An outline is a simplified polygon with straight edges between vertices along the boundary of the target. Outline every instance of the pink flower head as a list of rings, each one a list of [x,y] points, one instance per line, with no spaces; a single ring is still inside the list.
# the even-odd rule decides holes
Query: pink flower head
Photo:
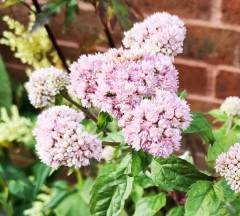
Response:
[[[190,111],[189,107],[185,101],[178,98],[176,94],[167,91],[161,90],[157,90],[155,98],[142,100],[139,106],[136,106],[133,110],[128,112],[120,119],[119,124],[122,129],[125,139],[126,143],[130,145],[136,150],[142,149],[146,151],[154,156],[160,156],[166,158],[172,153],[174,149],[178,150],[180,146],[181,135],[180,134],[180,129],[184,130],[190,125],[191,119]]]
[[[99,54],[91,55],[81,55],[77,62],[74,62],[70,67],[70,80],[71,84],[68,89],[70,94],[74,95],[75,96],[80,99],[81,99],[82,105],[86,107],[90,107],[92,105],[91,102],[91,98],[94,94],[97,86],[96,79],[96,74],[101,72],[101,66],[104,59],[104,55],[97,53]]]
[[[156,53],[163,53],[164,55],[175,56],[183,51],[183,41],[185,37],[186,31],[184,24],[177,16],[169,14],[165,12],[161,13],[158,12],[146,18],[143,22],[137,23],[128,31],[124,33],[125,37],[124,36],[123,43],[124,47],[129,48],[133,48],[137,49],[141,48],[148,49]]]
[[[101,158],[102,148],[101,141],[94,135],[83,132],[83,126],[79,123],[85,118],[82,112],[78,113],[73,109],[66,106],[56,106],[42,112],[38,117],[37,125],[33,133],[35,137],[37,142],[36,147],[37,152],[41,160],[46,164],[54,169],[56,169],[62,165],[70,167],[79,167],[89,165],[89,159],[94,158],[99,161]]]
[[[48,67],[50,68],[45,68],[39,69],[33,72],[30,77],[29,82],[26,83],[26,88],[28,92],[28,96],[31,103],[34,107],[39,108],[45,107],[49,105],[54,101],[57,94],[66,87],[69,82],[68,74],[62,70],[52,67]]]
[[[229,185],[230,185],[231,189],[235,191],[236,192],[240,192],[240,143],[236,143],[234,146],[230,147],[230,148],[225,154],[225,152],[221,154],[217,157],[216,162],[215,168],[218,173],[227,180]]]
[[[134,108],[144,97],[150,97],[155,95],[156,88],[167,90],[171,92],[176,92],[178,87],[178,72],[172,64],[172,62],[170,58],[161,54],[156,55],[144,50],[125,50],[121,48],[119,49],[110,49],[105,55],[97,56],[98,60],[101,56],[101,63],[97,63],[94,70],[81,70],[83,62],[75,64],[71,67],[72,71],[70,75],[71,80],[71,84],[69,88],[74,95],[81,99],[84,105],[88,105],[88,103],[100,108],[101,110],[109,113],[116,118],[120,118],[124,112]],[[85,59],[86,64],[89,64],[90,59],[96,59],[92,56],[88,56],[88,60]],[[85,84],[86,86],[84,93],[82,91]],[[79,64],[79,71],[72,68],[77,68]],[[87,67],[92,67],[93,64]],[[80,92],[84,94],[81,94],[76,92]]]

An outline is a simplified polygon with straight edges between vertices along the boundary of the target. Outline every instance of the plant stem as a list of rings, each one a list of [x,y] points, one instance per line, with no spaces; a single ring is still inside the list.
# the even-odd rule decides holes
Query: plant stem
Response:
[[[228,125],[225,136],[227,136],[231,129],[232,128],[233,118],[231,115],[228,120]]]
[[[112,142],[104,141],[103,140],[102,145],[107,146],[118,146],[122,143],[118,142]]]
[[[48,24],[45,24],[44,26],[48,34],[49,38],[51,41],[54,47],[54,48],[56,51],[64,67],[68,72],[69,74],[70,72],[70,71],[66,62],[66,60],[59,46],[58,45],[56,40]],[[41,6],[39,5],[38,0],[32,0],[34,6],[35,6],[37,13],[41,13],[42,9],[41,11]]]
[[[44,26],[53,45],[53,46],[57,53],[64,67],[67,71],[69,74],[70,72],[70,71],[67,65],[66,60],[60,48],[57,43],[56,39],[50,28],[48,24],[45,24]],[[80,105],[70,98],[67,94],[64,93],[62,94],[65,99],[66,99],[71,103],[81,110],[81,111],[85,113],[86,117],[95,121],[96,122],[97,122],[97,118],[93,115],[85,108]],[[38,2],[38,0],[32,0],[33,3],[36,9],[37,13],[41,13],[41,7]]]
[[[115,45],[111,34],[107,26],[106,28],[105,26],[104,31],[108,40],[108,45],[109,43],[110,48],[115,48]]]
[[[75,170],[76,174],[77,182],[80,188],[82,188],[83,184],[83,179],[80,169],[77,169]]]
[[[93,121],[97,122],[97,118],[90,112],[89,111],[89,110],[83,107],[73,100],[67,93],[63,92],[62,91],[62,96],[71,103],[78,108],[83,112],[85,113],[86,117],[93,120]]]

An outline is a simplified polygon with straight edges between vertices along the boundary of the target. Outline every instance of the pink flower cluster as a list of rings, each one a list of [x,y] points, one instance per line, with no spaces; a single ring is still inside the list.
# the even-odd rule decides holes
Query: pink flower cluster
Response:
[[[142,23],[135,24],[133,28],[125,33],[125,37],[123,43],[126,49],[122,47],[118,49],[111,49],[102,54],[88,55],[80,56],[79,60],[71,65],[70,70],[70,84],[68,89],[70,93],[82,101],[83,106],[87,107],[94,106],[110,114],[118,120],[120,125],[123,129],[123,133],[125,137],[125,141],[137,150],[142,149],[155,156],[167,157],[175,149],[179,149],[181,137],[180,130],[187,128],[191,121],[191,117],[189,107],[186,102],[178,98],[176,94],[178,86],[178,73],[172,62],[175,55],[182,52],[182,45],[186,30],[183,23],[176,16],[172,16],[166,13],[156,13],[148,18]]]
[[[170,58],[160,54],[152,54],[144,50],[125,50],[121,48],[119,49],[111,49],[104,54],[91,55],[87,56],[81,56],[76,64],[75,62],[70,68],[71,71],[70,76],[71,83],[69,87],[69,92],[82,100],[82,104],[88,107],[92,104],[95,106],[117,118],[120,118],[126,111],[131,110],[144,98],[154,96],[157,87],[169,91],[173,93],[177,91],[178,85],[178,73],[172,63]]]
[[[119,125],[123,128],[122,131],[125,138],[125,141],[129,144],[136,150],[142,149],[155,156],[160,156],[165,158],[169,156],[174,150],[178,150],[180,146],[181,135],[180,134],[180,129],[184,130],[190,125],[191,119],[190,111],[189,107],[185,101],[178,98],[176,94],[172,94],[171,92],[162,90],[157,90],[155,98],[151,99],[152,100],[146,99],[142,100],[139,106],[137,106],[131,111],[127,112],[119,122]]]
[[[39,69],[33,72],[30,77],[29,82],[26,83],[26,88],[28,92],[28,96],[31,103],[34,107],[38,108],[42,108],[50,105],[54,101],[57,94],[66,87],[69,82],[69,78],[67,73],[60,69],[52,67],[48,67],[50,68],[45,68]]]
[[[183,41],[185,37],[186,31],[184,24],[177,16],[173,16],[165,12],[161,13],[156,13],[152,15],[147,18],[142,22],[134,24],[134,25],[129,31],[125,32],[125,36],[123,40],[123,44],[125,48],[133,48],[137,49],[141,48],[148,49],[156,53],[162,53],[171,56],[175,56],[183,51]]]
[[[234,146],[230,147],[230,149],[225,153],[220,154],[217,158],[215,168],[218,173],[227,180],[229,185],[230,185],[231,189],[235,191],[236,192],[240,192],[240,143],[236,143]]]
[[[101,158],[102,151],[102,147],[101,142],[95,135],[89,134],[83,131],[83,126],[79,123],[85,118],[82,112],[78,113],[73,109],[66,106],[56,106],[44,111],[40,114],[37,121],[37,125],[33,133],[35,137],[37,142],[36,147],[37,152],[41,160],[46,164],[54,169],[56,169],[62,165],[70,167],[79,167],[89,165],[89,160],[93,158],[99,161]]]

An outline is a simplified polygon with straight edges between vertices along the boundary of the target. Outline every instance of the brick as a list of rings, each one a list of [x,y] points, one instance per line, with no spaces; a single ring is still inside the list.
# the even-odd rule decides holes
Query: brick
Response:
[[[168,12],[172,14],[175,14],[181,17],[188,18],[194,18],[206,20],[210,18],[211,12],[211,1],[209,0],[180,0],[182,1],[176,0],[157,0],[153,1],[145,0],[134,0],[134,1],[142,11],[146,14],[151,14],[151,13],[164,11]]]
[[[227,23],[234,24],[240,24],[240,12],[239,14],[240,8],[240,1],[238,0],[222,0],[222,20]]]
[[[218,72],[220,73],[217,75],[216,86],[216,96],[219,98],[224,99],[229,96],[240,96],[240,73],[235,73],[223,70]]]
[[[184,42],[184,49],[183,56],[185,56],[193,59],[202,60],[212,64],[219,64],[234,65],[239,62],[240,46],[239,37],[240,39],[240,33],[233,31],[214,28],[201,27],[197,26],[187,26],[187,34],[186,38]]]
[[[181,64],[175,64],[179,72],[179,79],[180,85],[179,90],[183,90],[185,89],[190,93],[204,95],[210,94],[207,88],[208,76],[208,72],[206,68],[205,67],[193,66],[189,66]]]
[[[56,17],[51,18],[50,23],[49,23],[52,30],[54,34],[58,39],[70,41],[78,43],[81,47],[81,44],[89,38],[95,37],[99,37],[101,33],[101,29],[99,20],[97,15],[93,12],[89,12],[81,11],[74,21],[74,22],[71,27],[67,28],[68,29],[64,28],[64,17],[63,13],[55,16]]]
[[[15,64],[6,64],[6,69],[10,77],[18,82],[22,82],[23,83],[27,81],[28,79],[28,77],[27,77],[25,68],[21,65]]]
[[[212,102],[208,102],[206,98],[206,101],[202,100],[194,99],[188,99],[188,101],[190,105],[191,110],[195,112],[201,113],[205,113],[213,109],[218,108],[220,107],[220,103]]]

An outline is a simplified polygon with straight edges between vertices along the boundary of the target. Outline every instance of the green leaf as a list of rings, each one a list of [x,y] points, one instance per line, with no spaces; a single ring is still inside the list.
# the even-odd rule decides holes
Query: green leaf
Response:
[[[146,171],[148,167],[151,162],[152,158],[152,156],[151,156],[147,153],[141,150],[139,151],[132,151],[132,175],[134,176],[138,175],[141,171],[144,172]]]
[[[59,191],[51,200],[51,201],[44,206],[43,205],[42,211],[45,211],[49,209],[54,208],[59,204],[62,199],[70,193],[72,193],[72,191],[66,190],[62,190],[64,191]]]
[[[215,185],[213,182],[205,181],[199,181],[195,183],[191,186],[191,187],[187,194],[187,199],[185,207],[185,216],[208,216],[216,212],[221,203],[221,201],[218,197],[223,197],[223,190],[219,185]]]
[[[184,216],[184,207],[182,206],[178,206],[173,208],[167,213],[167,215],[165,216]]]
[[[156,195],[152,195],[150,196],[144,197],[138,201],[136,205],[136,209],[134,213],[134,216],[152,216],[156,214],[160,209],[166,205],[166,196],[162,193],[160,193]]]
[[[188,96],[188,94],[187,90],[184,90],[181,92],[176,93],[179,95],[177,96],[184,100],[186,100]]]
[[[183,131],[183,133],[196,133],[200,134],[203,139],[206,143],[212,144],[214,141],[213,132],[212,134],[212,129],[211,125],[204,115],[199,113],[192,113],[193,120],[192,121],[190,125],[187,130]]]
[[[40,190],[46,179],[49,175],[51,171],[51,168],[44,164],[40,162],[36,165],[36,177],[35,175],[36,181],[35,179],[36,183],[34,194],[38,194],[36,193]]]
[[[129,167],[131,166],[131,156],[129,153],[122,161],[117,170],[106,175],[97,178],[96,183],[93,188],[91,192],[90,209],[92,214],[96,216],[104,215],[109,216],[114,216],[119,214],[123,209],[126,198],[127,199],[131,192],[133,182],[133,178],[126,175],[129,171]]]
[[[134,183],[135,183],[139,185],[144,188],[147,188],[155,186],[155,185],[153,181],[149,172],[147,170],[145,173],[141,173],[134,177]]]
[[[130,195],[133,181],[133,178],[126,175],[124,175],[117,177],[114,172],[112,174],[105,176],[100,177],[97,181],[93,188],[92,192],[92,196],[90,202],[90,209],[92,214],[96,216],[104,215],[109,216],[117,216],[122,210],[124,206],[125,201],[128,197]]]
[[[32,34],[39,28],[46,24],[51,16],[54,14],[59,12],[61,7],[65,5],[70,0],[58,0],[60,1],[50,2],[44,5],[43,10],[42,12],[36,14],[36,20],[30,32],[30,34]]]
[[[0,4],[0,9],[3,9],[7,7],[12,6],[16,4],[21,2],[21,0],[6,0],[5,2],[1,3]]]
[[[1,85],[0,90],[0,107],[4,107],[8,110],[10,109],[12,102],[12,94],[10,82],[9,77],[5,68],[3,60],[1,54],[0,57],[0,81]]]
[[[208,114],[209,114],[213,117],[215,118],[215,122],[225,122],[228,118],[226,114],[219,109],[215,109],[211,110]]]
[[[130,19],[133,18],[133,17],[127,6],[123,4],[123,3],[118,0],[111,0],[112,7],[113,13],[116,16],[122,30],[128,30],[131,26],[131,24]]]
[[[78,0],[69,0],[69,1],[66,6],[65,11],[65,21],[64,23],[66,27],[68,27],[73,23],[75,16],[76,18],[76,12],[77,14],[79,10],[78,9]]]
[[[133,184],[132,192],[131,193],[131,197],[135,204],[136,203],[141,199],[141,198],[144,192],[143,186],[142,188],[141,186],[137,184]]]
[[[98,133],[105,130],[109,122],[111,122],[113,119],[108,113],[104,112],[100,112],[98,117],[97,128],[97,133]]]
[[[88,203],[88,200],[87,202],[77,190],[76,192],[72,193],[71,193],[66,196],[62,200],[56,207],[54,210],[57,216],[74,216],[78,215],[91,216],[90,211]]]
[[[235,143],[240,142],[240,134],[234,131],[230,131],[227,136],[223,136],[223,138],[215,141],[213,145],[209,146],[208,150],[208,154],[206,160],[207,164],[212,168],[214,167],[216,158],[223,152],[224,152],[228,151],[230,147],[234,145]]]
[[[169,191],[175,190],[186,191],[189,189],[190,185],[194,183],[198,180],[208,180],[212,178],[204,174],[199,171],[191,164],[184,160],[177,157],[177,156],[172,155],[166,159],[162,158],[153,158],[153,160],[151,164],[151,170],[153,182],[157,185],[158,185]]]
[[[13,195],[18,198],[25,200],[31,200],[33,197],[34,196],[33,191],[34,188],[30,181],[29,181],[26,179],[20,179],[18,180],[10,180],[8,184],[9,193]]]

